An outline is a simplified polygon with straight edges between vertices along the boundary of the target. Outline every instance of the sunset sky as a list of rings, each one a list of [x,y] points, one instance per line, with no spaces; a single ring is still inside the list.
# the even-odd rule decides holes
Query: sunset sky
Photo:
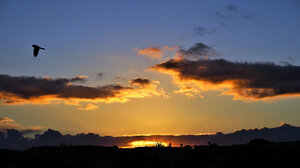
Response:
[[[300,126],[300,2],[296,0],[174,0],[131,0],[127,1],[117,0],[108,1],[58,0],[37,1],[31,0],[0,0],[0,129],[9,128],[24,130],[45,130],[49,128],[72,134],[83,132],[93,132],[103,135],[121,136],[126,135],[144,135],[157,134],[172,135],[214,133],[220,131],[227,133],[240,129],[268,127],[273,127],[285,123]],[[36,58],[32,53],[34,43],[46,49],[40,51]]]

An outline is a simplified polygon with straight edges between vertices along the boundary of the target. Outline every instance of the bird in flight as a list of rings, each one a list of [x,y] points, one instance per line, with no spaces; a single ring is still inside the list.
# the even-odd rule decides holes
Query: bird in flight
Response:
[[[42,48],[37,45],[33,44],[32,46],[34,49],[33,48],[33,53],[34,57],[37,57],[38,54],[40,49],[45,50],[45,48]]]

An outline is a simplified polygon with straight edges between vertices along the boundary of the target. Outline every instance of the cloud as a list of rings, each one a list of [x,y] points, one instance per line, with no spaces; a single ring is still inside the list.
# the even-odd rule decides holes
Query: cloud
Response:
[[[140,55],[148,57],[152,59],[161,59],[163,56],[165,52],[170,51],[174,51],[180,49],[176,46],[171,47],[167,46],[162,47],[164,48],[156,47],[149,47],[142,49],[135,48],[135,51],[136,49],[138,55]]]
[[[86,111],[90,110],[94,110],[100,108],[98,106],[90,103],[91,104],[88,104],[84,107],[79,107],[78,110],[82,110]]]
[[[18,123],[14,122],[0,122],[0,131],[4,131],[8,129],[19,129],[21,127]]]
[[[216,51],[213,48],[206,45],[202,43],[196,43],[196,44],[188,49],[189,50],[180,49],[178,52],[185,57],[190,58],[196,59],[203,58],[208,58],[212,56],[216,55]]]
[[[70,79],[70,82],[86,82],[86,78],[87,80],[88,76],[79,75],[81,76],[77,76],[75,77]]]
[[[150,84],[150,80],[145,78],[145,79],[137,77],[137,78],[134,79],[130,81],[130,84],[133,85],[138,85],[142,86],[149,85]]]
[[[104,73],[98,73],[97,76],[99,79],[102,79],[104,75]]]
[[[128,89],[132,88],[125,87],[118,85],[109,85],[98,87],[91,87],[79,85],[73,85],[69,82],[80,80],[83,79],[78,77],[70,79],[65,78],[51,79],[46,79],[42,78],[21,76],[22,77],[15,77],[7,75],[0,75],[0,94],[1,92],[0,98],[3,100],[7,99],[6,102],[13,101],[16,99],[28,100],[32,100],[37,99],[35,100],[43,99],[46,97],[51,98],[66,99],[70,98],[81,99],[108,99],[111,97],[115,97],[117,93],[123,90]]]
[[[0,132],[4,132],[8,129],[14,129],[20,131],[22,134],[26,135],[30,134],[39,133],[43,128],[39,126],[30,127],[26,127],[22,126],[12,119],[8,117],[0,117]]]
[[[132,96],[137,98],[142,97],[156,96],[160,96],[166,98],[168,98],[168,96],[162,88],[159,88],[160,83],[159,81],[151,80],[150,80],[146,78],[137,77],[132,80],[129,81],[130,83],[134,88],[132,93],[129,93],[130,97]]]
[[[103,102],[107,103],[116,102],[126,102],[132,98],[140,98],[145,96],[160,95],[165,93],[157,86],[150,88],[154,90],[146,90],[142,87],[122,86],[119,84],[115,84],[96,87],[85,86],[81,85],[74,85],[70,82],[74,81],[74,78],[69,79],[65,78],[61,78],[55,79],[32,77],[20,76],[18,77],[6,75],[0,75],[0,101],[3,104],[12,104],[33,103],[40,104],[45,103],[49,103],[54,100],[64,100],[66,104],[74,105],[78,105],[82,101]],[[80,79],[81,81],[81,78],[76,77],[76,81]],[[142,93],[144,91],[147,93]]]
[[[232,4],[228,4],[230,5],[227,5],[227,10],[228,10],[232,12],[237,12],[238,11],[238,7]]]
[[[216,33],[218,31],[216,29],[212,29],[201,27],[203,26],[199,26],[194,29],[196,35],[197,34],[203,36],[210,34]]]
[[[0,123],[3,122],[13,122],[14,120],[10,118],[6,117],[0,117]]]
[[[149,48],[140,49],[136,49],[139,56],[140,55],[146,56],[153,59],[161,59],[163,54],[162,55],[162,50],[160,48],[154,47],[147,47]]]
[[[113,79],[124,81],[128,80],[128,79],[124,77],[118,77],[120,76],[116,77]]]
[[[228,4],[226,7],[226,9],[221,12],[219,11],[214,14],[220,19],[238,18],[242,18],[249,19],[252,17],[249,13],[250,12],[245,12],[239,11],[239,9],[236,5],[232,4]]]
[[[208,60],[201,59],[192,61],[185,58],[181,59],[171,59],[165,62],[153,66],[152,69],[159,72],[165,72],[173,75],[174,81],[180,88],[178,92],[183,94],[187,93],[191,95],[199,94],[204,91],[211,90],[219,90],[226,94],[234,95],[236,99],[261,99],[282,96],[293,96],[291,95],[300,96],[300,66],[291,66],[293,65],[285,66],[277,65],[273,63],[264,63],[258,62],[254,63],[242,62],[233,62],[222,59]]]

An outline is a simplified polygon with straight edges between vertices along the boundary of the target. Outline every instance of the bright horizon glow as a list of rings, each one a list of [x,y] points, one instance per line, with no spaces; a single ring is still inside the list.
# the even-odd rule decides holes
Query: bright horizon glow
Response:
[[[120,148],[129,148],[144,147],[155,147],[158,143],[163,145],[164,147],[168,146],[168,143],[164,142],[154,141],[132,141],[134,142],[130,142],[129,145],[130,146],[125,146]]]

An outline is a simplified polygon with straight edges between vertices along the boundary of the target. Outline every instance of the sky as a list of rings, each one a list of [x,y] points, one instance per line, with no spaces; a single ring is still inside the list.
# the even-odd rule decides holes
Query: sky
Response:
[[[226,133],[245,128],[273,127],[285,123],[300,125],[300,76],[300,3],[296,0],[253,0],[249,1],[213,0],[168,0],[92,1],[74,0],[70,1],[50,0],[41,1],[1,0],[0,5],[0,116],[0,128],[13,128],[25,130],[44,130],[51,128],[66,133],[94,132],[99,134],[112,136],[162,134],[166,135],[213,133],[220,131]],[[45,48],[37,57],[32,57],[33,43]]]

